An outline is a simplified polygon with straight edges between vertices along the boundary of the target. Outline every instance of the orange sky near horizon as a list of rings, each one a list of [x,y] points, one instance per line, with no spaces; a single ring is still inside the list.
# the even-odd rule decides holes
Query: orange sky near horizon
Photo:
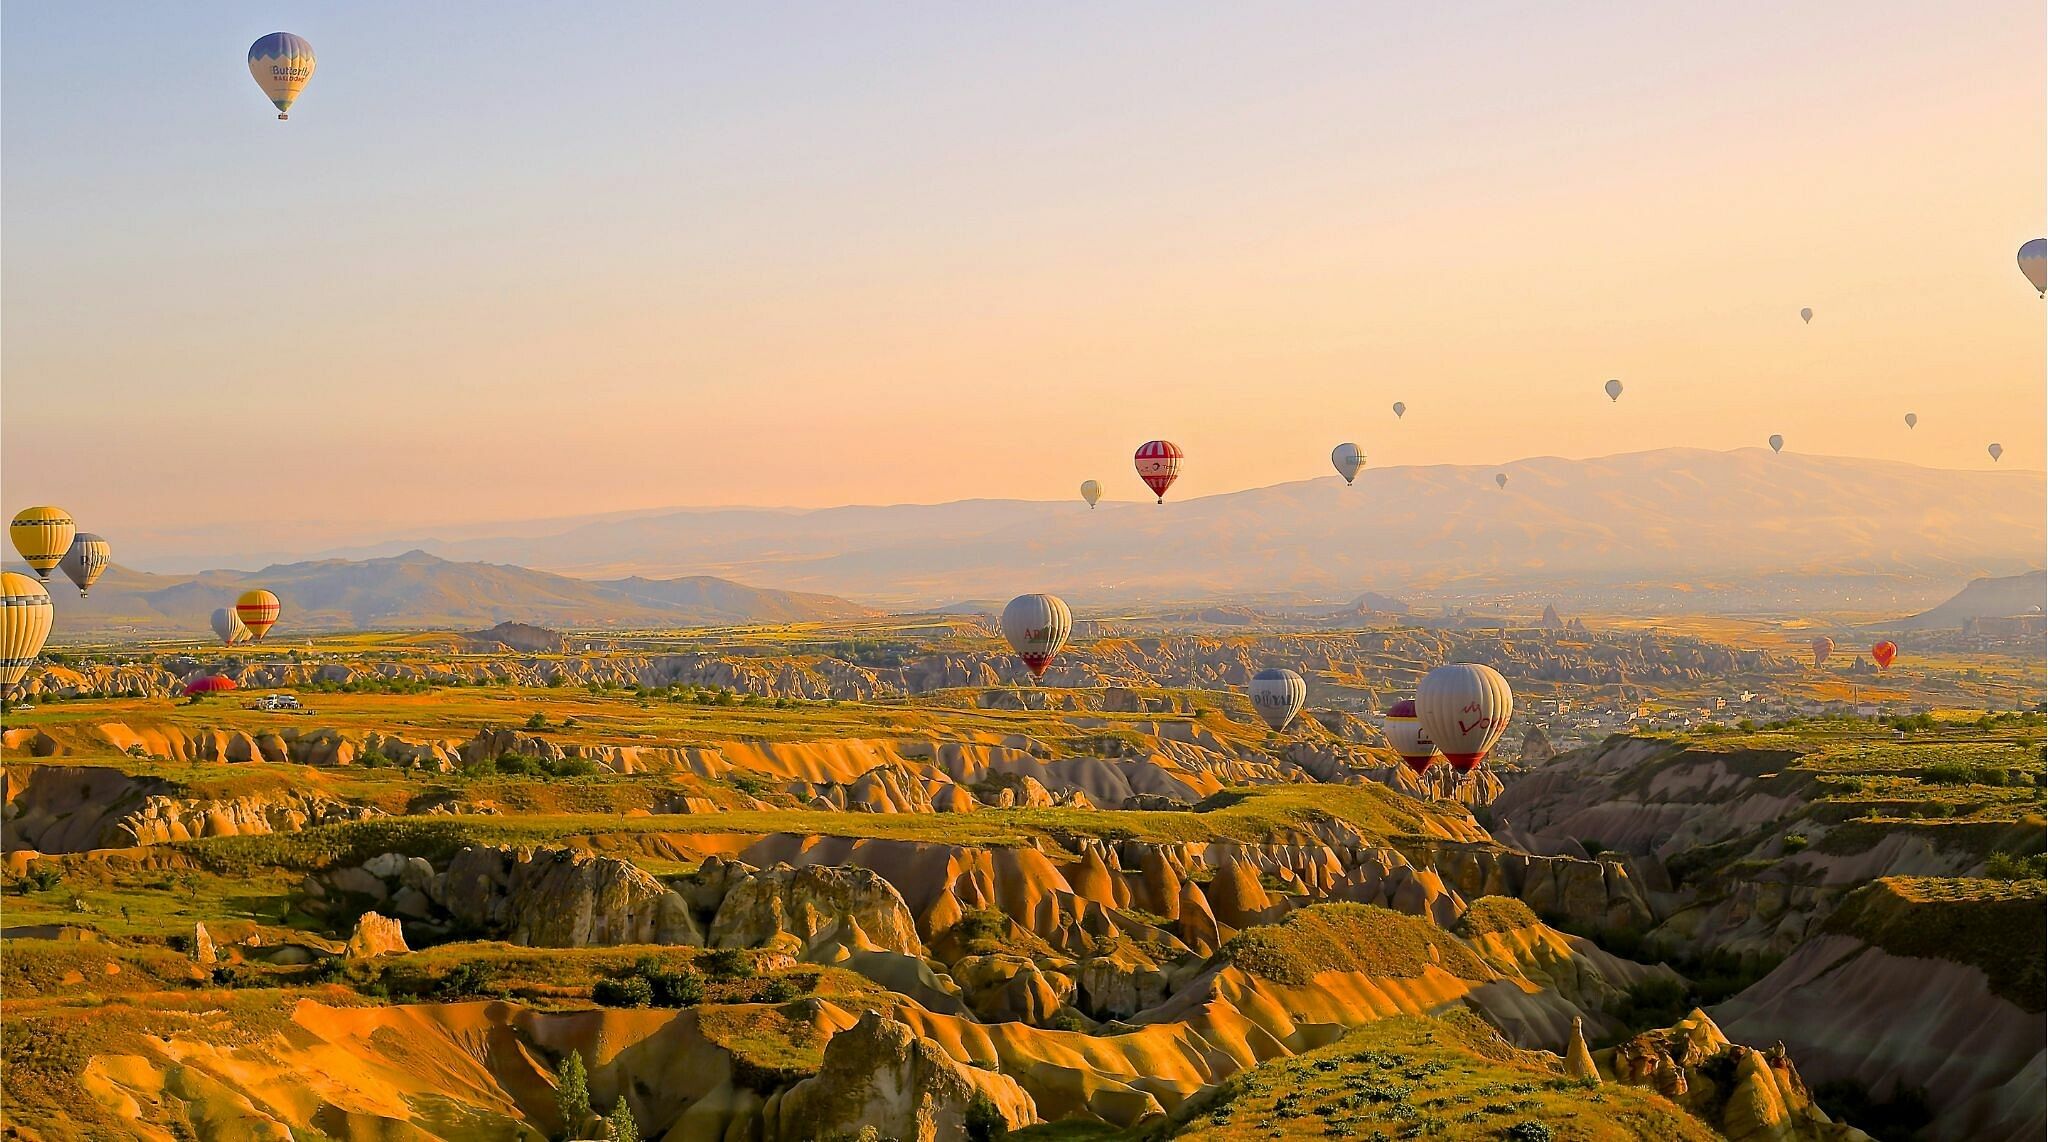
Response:
[[[1093,476],[1118,500],[1142,496],[1129,453],[1159,435],[1187,449],[1181,497],[1328,474],[1331,446],[1356,440],[1374,465],[1602,455],[1660,446],[1747,447],[1782,432],[1791,450],[1987,468],[1993,439],[2010,467],[2042,467],[2044,307],[2013,264],[2018,243],[2045,231],[2043,7],[2001,1],[1962,8],[1934,3],[1475,5],[1460,11],[1145,6],[996,13],[907,8],[883,20],[797,7],[719,14],[626,8],[602,31],[536,9],[226,6],[195,22],[170,9],[9,7],[4,38],[4,424],[5,509],[52,501],[109,530],[126,521],[386,520],[396,527],[690,504],[822,505],[993,497],[1064,498]],[[313,41],[321,66],[288,125],[265,113],[240,52],[275,22]],[[142,73],[118,91],[82,83],[58,49],[85,34],[116,58],[133,42]],[[459,33],[468,87],[440,90],[433,45]],[[656,68],[618,65],[619,45],[665,45]]]

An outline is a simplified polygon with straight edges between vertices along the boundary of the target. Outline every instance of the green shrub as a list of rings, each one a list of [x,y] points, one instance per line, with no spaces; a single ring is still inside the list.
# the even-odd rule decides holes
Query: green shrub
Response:
[[[727,948],[710,951],[703,959],[704,970],[715,980],[727,981],[752,978],[756,974],[753,960],[744,950]]]
[[[653,1005],[655,997],[653,988],[648,979],[638,975],[629,975],[622,978],[600,980],[593,986],[591,999],[603,1007],[647,1007]]]
[[[1788,834],[1782,839],[1781,846],[1783,851],[1788,854],[1797,853],[1807,848],[1811,840],[1803,834]]]
[[[1002,1142],[1008,1135],[1008,1123],[1000,1109],[985,1092],[977,1091],[969,1103],[964,1120],[965,1137],[970,1142]]]
[[[803,991],[797,984],[786,978],[776,977],[764,982],[758,993],[757,1002],[777,1005],[790,1002],[800,997]]]
[[[658,1005],[666,1007],[683,1007],[694,1006],[702,1001],[704,992],[704,978],[692,969],[646,973],[646,977],[653,990],[654,1002]]]

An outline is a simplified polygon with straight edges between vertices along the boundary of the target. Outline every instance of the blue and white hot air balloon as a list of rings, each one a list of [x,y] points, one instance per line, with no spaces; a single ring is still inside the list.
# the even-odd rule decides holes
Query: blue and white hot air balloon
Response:
[[[248,65],[252,76],[278,110],[280,120],[288,119],[288,111],[315,71],[315,58],[312,46],[303,38],[287,32],[274,32],[257,40],[248,51]]]

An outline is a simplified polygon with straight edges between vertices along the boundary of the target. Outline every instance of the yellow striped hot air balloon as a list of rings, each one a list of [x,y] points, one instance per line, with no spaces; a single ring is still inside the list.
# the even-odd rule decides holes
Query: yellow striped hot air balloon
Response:
[[[33,578],[14,572],[0,573],[0,702],[11,700],[41,651],[52,627],[53,607],[47,591]]]
[[[235,614],[257,640],[261,640],[278,618],[280,611],[280,601],[274,593],[264,589],[253,589],[242,593],[235,605]]]
[[[58,565],[69,549],[76,531],[75,523],[69,513],[59,508],[48,506],[26,508],[12,519],[10,537],[15,548],[43,582],[48,580],[50,571]]]

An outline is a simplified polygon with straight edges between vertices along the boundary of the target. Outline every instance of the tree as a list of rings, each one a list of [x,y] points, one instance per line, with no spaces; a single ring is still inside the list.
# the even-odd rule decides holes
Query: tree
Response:
[[[641,1136],[629,1105],[622,1094],[617,1101],[608,1121],[616,1142],[640,1142]]]
[[[977,1091],[967,1107],[964,1124],[965,1133],[970,1142],[1000,1142],[1008,1136],[1008,1122],[1002,1111],[988,1094],[982,1091]]]
[[[557,1075],[556,1100],[567,1137],[575,1137],[580,1124],[591,1115],[587,1070],[579,1050],[571,1050]]]

